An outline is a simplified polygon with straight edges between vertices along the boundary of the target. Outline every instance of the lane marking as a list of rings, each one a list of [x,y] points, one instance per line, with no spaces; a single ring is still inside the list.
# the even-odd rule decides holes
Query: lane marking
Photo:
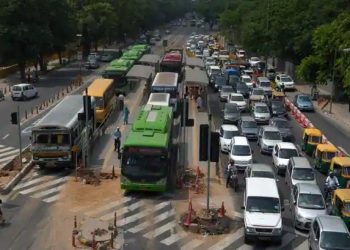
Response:
[[[18,152],[19,154],[19,149],[15,149],[15,150],[8,151],[3,153],[0,153],[0,157],[6,156],[9,155],[14,155],[15,153],[16,157]]]
[[[68,177],[62,177],[62,178],[51,181],[34,187],[18,192],[23,195],[36,192],[37,191],[54,185],[62,183],[67,181]]]
[[[49,176],[42,176],[38,178],[36,178],[27,182],[24,182],[19,185],[16,186],[13,190],[15,191],[32,185],[38,183],[51,180],[52,178]]]
[[[116,212],[117,216],[121,216],[136,209],[145,205],[145,202],[141,200],[129,205],[131,206],[124,207],[115,211],[109,213],[99,218],[100,220],[104,221],[108,221],[113,219],[114,217],[114,213]]]
[[[294,248],[294,250],[303,250],[308,249],[308,245],[309,247],[308,243],[308,239],[305,239],[301,244]]]
[[[224,249],[228,247],[238,239],[243,236],[244,236],[244,228],[240,228],[234,233],[227,236],[223,239],[209,248],[208,250],[215,250]]]
[[[191,250],[196,248],[202,244],[204,242],[201,240],[195,239],[189,242],[185,245],[181,247],[181,250]]]
[[[3,138],[3,140],[7,138],[10,134],[5,134],[7,135],[3,136],[2,140]]]
[[[175,234],[173,234],[169,237],[161,241],[161,243],[162,243],[168,246],[182,239],[187,236],[187,233],[183,231],[180,232]]]
[[[8,162],[9,161],[16,157],[16,155],[12,155],[12,156],[2,158],[1,160],[0,158],[0,163]]]
[[[176,221],[172,221],[160,227],[143,235],[145,238],[152,239],[171,229],[175,227],[176,227]]]
[[[50,194],[55,193],[60,191],[64,188],[64,184],[62,185],[61,185],[57,187],[50,189],[49,189],[45,191],[40,192],[30,197],[37,198],[41,198]]]
[[[61,196],[61,194],[57,194],[57,195],[51,197],[43,200],[45,203],[51,203],[58,200]]]
[[[133,199],[129,197],[123,197],[121,200],[110,203],[104,206],[98,208],[91,211],[86,212],[85,215],[89,217],[93,217],[106,210],[114,208],[119,206]]]

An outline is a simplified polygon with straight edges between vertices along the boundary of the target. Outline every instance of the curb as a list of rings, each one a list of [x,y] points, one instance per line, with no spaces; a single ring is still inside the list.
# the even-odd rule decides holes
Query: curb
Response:
[[[8,194],[13,188],[34,166],[32,160],[24,166],[20,172],[16,174],[14,178],[3,188],[1,188],[1,194]]]

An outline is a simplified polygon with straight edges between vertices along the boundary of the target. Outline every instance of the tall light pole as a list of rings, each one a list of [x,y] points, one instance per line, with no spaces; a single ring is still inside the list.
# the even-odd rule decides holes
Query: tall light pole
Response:
[[[334,52],[334,60],[333,64],[332,79],[332,86],[331,93],[330,104],[329,113],[332,113],[332,106],[335,93],[334,94],[335,90],[335,71],[336,65],[337,53],[337,49],[335,49]],[[350,48],[344,48],[346,49],[342,49],[341,51],[346,52],[346,53],[350,51]]]
[[[82,72],[82,65],[83,55],[82,51],[79,52],[81,53],[80,61],[79,74],[81,78]],[[76,34],[76,37],[80,38],[79,39],[79,47],[81,47],[81,42],[83,35],[79,33],[80,34]]]

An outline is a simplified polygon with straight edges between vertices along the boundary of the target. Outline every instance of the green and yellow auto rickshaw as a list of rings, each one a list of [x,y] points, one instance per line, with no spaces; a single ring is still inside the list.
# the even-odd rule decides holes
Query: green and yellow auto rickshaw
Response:
[[[316,169],[318,169],[321,173],[328,174],[332,158],[336,156],[337,154],[337,149],[334,145],[330,144],[318,144],[315,151],[314,158],[314,165]]]
[[[338,189],[334,191],[331,203],[331,209],[330,213],[337,216],[341,217],[343,221],[344,221],[348,228],[350,227],[350,189]]]
[[[302,143],[301,147],[303,151],[307,154],[311,156],[314,152],[316,148],[316,146],[322,142],[322,134],[320,130],[315,128],[305,128],[304,130]]]
[[[349,188],[350,186],[350,157],[343,157],[335,156],[337,157],[333,157],[333,158],[330,165],[330,171],[332,171],[337,178],[339,182],[341,188]]]

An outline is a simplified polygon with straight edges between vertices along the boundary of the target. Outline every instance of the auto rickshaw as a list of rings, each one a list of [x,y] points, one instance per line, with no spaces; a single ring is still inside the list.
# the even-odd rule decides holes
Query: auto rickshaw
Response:
[[[339,182],[340,187],[343,188],[350,188],[350,157],[342,157],[336,156],[338,157],[333,157],[333,158],[330,165],[330,171],[332,171],[337,178]]]
[[[314,152],[316,148],[317,144],[321,143],[322,141],[322,134],[320,130],[315,128],[306,128],[305,130],[304,128],[303,138],[301,148],[305,153],[311,156]]]
[[[331,203],[331,212],[330,210],[331,215],[339,216],[344,222],[347,226],[349,229],[350,225],[350,189],[338,189],[334,191]]]
[[[278,91],[275,89],[273,89],[272,93],[272,97],[270,98],[275,99],[277,99],[283,101],[284,101],[285,95],[283,92]]]
[[[334,145],[330,144],[318,144],[315,151],[314,162],[315,169],[318,169],[321,173],[328,174],[330,165],[332,158],[336,156],[337,152],[337,148]]]

